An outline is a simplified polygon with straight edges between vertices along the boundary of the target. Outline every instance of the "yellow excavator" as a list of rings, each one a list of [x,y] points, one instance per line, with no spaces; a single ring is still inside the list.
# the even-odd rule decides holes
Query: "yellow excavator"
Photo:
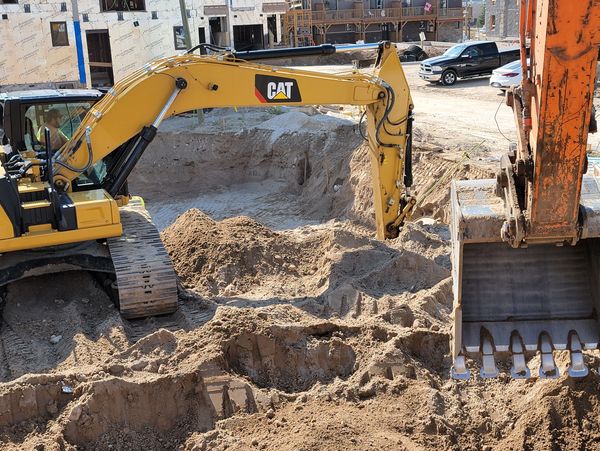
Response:
[[[208,56],[194,54],[195,48],[184,54],[153,61],[120,81],[104,96],[87,92],[11,94],[0,97],[3,112],[4,144],[0,159],[0,287],[25,277],[69,270],[87,270],[99,275],[106,288],[116,296],[122,316],[131,318],[170,313],[177,308],[176,276],[158,233],[141,202],[131,201],[126,181],[165,118],[192,110],[221,107],[266,107],[274,105],[346,104],[364,106],[368,141],[371,151],[372,175],[378,238],[397,237],[399,229],[414,207],[415,201],[408,190],[413,181],[410,161],[413,106],[408,86],[394,45],[384,42],[379,44],[375,68],[372,74],[336,75],[269,66],[251,62],[260,59],[333,53],[336,47],[329,45],[289,49],[236,52],[203,44],[214,53]],[[156,181],[168,185],[168,180]]]
[[[539,376],[543,378],[558,378],[561,372],[554,358],[554,350],[568,350],[571,360],[566,372],[573,377],[585,377],[589,371],[583,353],[584,349],[597,349],[600,337],[600,173],[587,165],[587,136],[597,128],[593,112],[596,64],[600,42],[600,1],[542,0],[520,0],[520,31],[522,83],[507,93],[506,103],[513,109],[517,127],[516,146],[502,159],[496,180],[454,181],[451,190],[454,315],[452,350],[454,361],[452,376],[457,379],[470,379],[467,356],[481,360],[480,377],[491,378],[500,373],[495,359],[510,356],[510,372],[513,378],[528,378],[532,375],[527,360],[536,353],[540,355]],[[528,63],[526,45],[530,37],[530,58]]]

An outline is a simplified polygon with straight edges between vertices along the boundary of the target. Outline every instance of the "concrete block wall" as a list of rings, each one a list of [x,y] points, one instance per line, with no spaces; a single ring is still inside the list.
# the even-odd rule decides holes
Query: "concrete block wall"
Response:
[[[67,31],[70,45],[66,47],[52,47],[50,32],[50,21],[63,21],[64,13],[60,13],[60,3],[55,4],[43,3],[32,5],[32,14],[24,14],[22,4],[0,5],[0,13],[5,14],[7,18],[0,20],[0,85],[23,83],[30,83],[40,81],[65,81],[77,79],[77,64],[73,65],[74,46],[73,23],[67,24]]]

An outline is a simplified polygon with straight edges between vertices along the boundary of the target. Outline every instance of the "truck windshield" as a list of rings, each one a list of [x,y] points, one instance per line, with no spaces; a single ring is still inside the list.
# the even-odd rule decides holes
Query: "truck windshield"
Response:
[[[463,51],[467,48],[467,46],[463,44],[464,45],[458,45],[451,47],[444,52],[444,56],[446,56],[454,58],[460,56]]]

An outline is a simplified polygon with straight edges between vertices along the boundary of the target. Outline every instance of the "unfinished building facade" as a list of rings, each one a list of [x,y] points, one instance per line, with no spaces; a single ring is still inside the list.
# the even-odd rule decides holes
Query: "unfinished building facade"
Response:
[[[498,38],[517,37],[519,34],[519,0],[486,0],[485,25],[487,37]]]
[[[157,0],[0,0],[0,91],[32,86],[67,87],[91,86],[96,87],[109,86],[149,61],[186,50],[181,10],[177,1]],[[287,8],[287,4],[280,0],[186,0],[186,12],[192,46],[205,42],[234,47],[239,50],[267,48],[279,44],[281,36],[280,16]]]

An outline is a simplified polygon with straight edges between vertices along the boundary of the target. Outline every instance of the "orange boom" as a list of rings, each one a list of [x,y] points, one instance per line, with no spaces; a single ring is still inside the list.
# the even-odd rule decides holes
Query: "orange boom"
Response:
[[[502,158],[497,180],[453,182],[452,191],[452,217],[454,300],[453,350],[455,362],[452,373],[455,378],[469,378],[465,355],[476,355],[482,358],[481,377],[495,377],[498,372],[495,361],[497,354],[510,353],[512,360],[512,376],[519,378],[530,377],[527,359],[532,353],[541,352],[540,377],[558,377],[560,372],[553,359],[554,349],[567,349],[571,351],[570,375],[575,377],[587,375],[582,349],[597,348],[599,340],[597,313],[600,308],[600,177],[586,173],[587,164],[587,137],[595,122],[592,103],[600,38],[600,1],[540,0],[521,0],[520,16],[522,84],[507,93],[506,103],[513,108],[517,127],[517,144]],[[530,65],[527,67],[526,42],[530,36]]]

